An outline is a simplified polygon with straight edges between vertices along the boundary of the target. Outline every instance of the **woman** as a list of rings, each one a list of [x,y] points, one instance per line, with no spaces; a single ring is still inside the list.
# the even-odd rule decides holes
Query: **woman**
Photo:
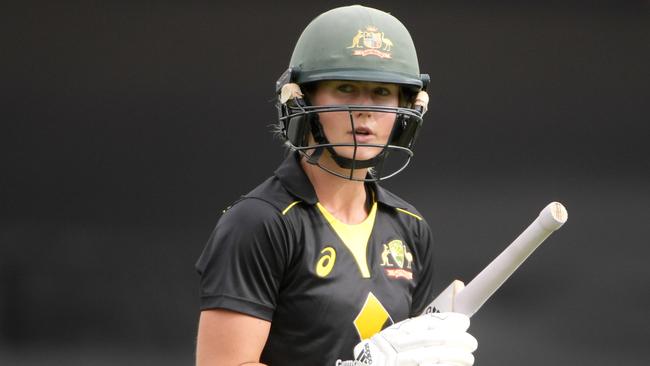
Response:
[[[201,276],[201,312],[197,348],[197,365],[320,365],[353,364],[384,365],[447,364],[472,365],[476,340],[465,332],[470,320],[458,314],[418,316],[433,298],[431,233],[428,226],[414,207],[375,183],[397,173],[407,166],[427,102],[425,89],[429,77],[420,74],[415,49],[407,30],[395,17],[381,11],[360,6],[336,8],[319,16],[304,30],[294,50],[289,68],[277,83],[280,132],[292,152],[270,178],[234,204],[222,216],[196,266]]]

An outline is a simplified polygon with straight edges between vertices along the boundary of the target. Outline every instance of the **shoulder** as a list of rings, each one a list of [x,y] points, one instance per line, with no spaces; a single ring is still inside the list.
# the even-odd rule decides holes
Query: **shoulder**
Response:
[[[256,215],[273,215],[281,212],[289,205],[296,200],[283,186],[277,177],[273,176],[267,179],[262,183],[246,194],[241,196],[238,200],[224,210],[224,216],[253,214]]]
[[[409,218],[409,220],[414,220],[426,225],[426,221],[423,216],[416,207],[389,190],[380,186],[376,186],[377,200],[390,210],[394,210],[397,216],[405,216]]]
[[[381,203],[382,211],[387,213],[391,221],[403,228],[408,235],[412,235],[416,242],[426,246],[431,242],[432,238],[431,230],[425,218],[416,207],[397,195],[382,187],[376,185],[377,200]]]
[[[262,201],[277,211],[281,213],[290,205],[299,200],[290,193],[283,185],[277,176],[272,176],[245,195],[238,202],[253,201]]]
[[[277,177],[272,176],[256,187],[248,193],[242,196],[236,201],[225,209],[222,216],[219,221],[220,225],[229,224],[235,225],[256,226],[262,224],[268,224],[272,223],[281,224],[283,220],[282,215],[288,207],[297,202],[295,197],[290,194],[282,185]]]
[[[211,234],[202,258],[211,258],[216,253],[229,253],[234,258],[247,258],[253,253],[265,253],[266,258],[274,254],[286,253],[292,242],[292,231],[282,214],[281,208],[284,201],[290,199],[286,193],[282,194],[281,187],[274,186],[274,178],[270,178],[245,195],[224,210]]]

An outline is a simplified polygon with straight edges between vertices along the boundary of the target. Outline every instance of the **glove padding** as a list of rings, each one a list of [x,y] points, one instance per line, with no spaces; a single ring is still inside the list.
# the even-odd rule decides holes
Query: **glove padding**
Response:
[[[477,348],[477,340],[467,332],[470,322],[468,316],[458,313],[432,313],[404,320],[391,326],[356,345],[354,349],[355,360],[353,364],[360,365],[383,366],[425,366],[429,365],[470,366],[475,362],[472,354]]]

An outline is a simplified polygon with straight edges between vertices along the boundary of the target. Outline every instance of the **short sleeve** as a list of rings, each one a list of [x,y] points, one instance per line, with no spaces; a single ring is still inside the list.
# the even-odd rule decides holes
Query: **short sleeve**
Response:
[[[202,310],[220,308],[236,311],[267,320],[271,320],[277,301],[279,289],[288,255],[288,240],[287,229],[279,211],[268,203],[259,199],[249,198],[241,201],[225,212],[218,222],[196,264],[196,269],[200,275],[200,306]]]
[[[426,306],[433,300],[435,295],[433,286],[434,284],[434,255],[433,240],[431,231],[426,221],[422,220],[418,228],[419,244],[423,254],[421,261],[421,269],[418,281],[412,297],[411,317],[420,315]]]

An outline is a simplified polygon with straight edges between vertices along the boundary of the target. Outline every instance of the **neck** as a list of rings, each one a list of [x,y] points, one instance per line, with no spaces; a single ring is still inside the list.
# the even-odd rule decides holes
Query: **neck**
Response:
[[[357,224],[363,221],[368,215],[368,210],[366,206],[366,193],[364,182],[360,181],[354,181],[338,177],[325,171],[317,166],[308,163],[303,159],[301,159],[301,164],[306,174],[313,186],[319,201],[330,213],[340,221],[347,224]],[[359,170],[358,173],[365,177],[366,172],[364,168],[364,171]],[[357,171],[355,171],[355,176],[357,176]]]

